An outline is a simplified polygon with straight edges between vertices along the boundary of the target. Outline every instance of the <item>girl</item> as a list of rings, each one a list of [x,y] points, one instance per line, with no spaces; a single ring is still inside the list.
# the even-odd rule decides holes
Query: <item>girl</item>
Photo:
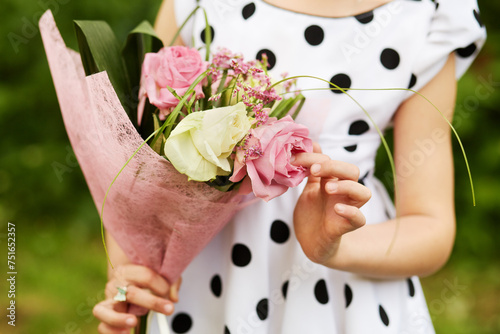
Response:
[[[308,99],[297,121],[307,124],[319,144],[314,153],[297,155],[294,163],[310,168],[311,176],[303,187],[289,190],[286,194],[268,203],[258,203],[240,211],[185,271],[183,287],[178,296],[179,281],[171,286],[157,274],[148,269],[130,264],[112,239],[108,238],[112,262],[122,265],[110,273],[106,300],[95,306],[94,314],[100,320],[99,333],[124,333],[137,323],[136,316],[126,313],[127,303],[113,301],[117,286],[128,285],[127,302],[170,315],[169,322],[174,333],[435,333],[417,276],[429,275],[440,269],[448,259],[454,242],[455,228],[452,155],[450,129],[436,110],[420,96],[403,91],[359,91],[354,88],[410,87],[431,100],[451,121],[456,93],[456,78],[463,74],[484,42],[485,34],[476,1],[344,0],[253,0],[197,1],[206,9],[212,34],[212,48],[225,47],[244,54],[247,60],[267,56],[270,70],[276,79],[285,70],[290,75],[313,75],[330,81],[347,90],[369,113],[382,130],[393,124],[397,185],[396,201],[398,218],[384,188],[374,176],[374,159],[380,140],[374,124],[350,98],[320,81],[299,78],[298,84]],[[195,1],[165,0],[158,16],[157,31],[167,44],[195,5]],[[188,30],[184,30],[177,42],[201,48],[206,41],[204,17],[199,12]]]

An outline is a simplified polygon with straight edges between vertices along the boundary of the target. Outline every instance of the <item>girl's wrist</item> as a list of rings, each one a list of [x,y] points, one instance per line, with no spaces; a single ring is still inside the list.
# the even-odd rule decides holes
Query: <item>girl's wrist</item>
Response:
[[[316,248],[312,251],[305,255],[313,262],[333,269],[338,269],[336,267],[338,263],[338,253],[341,243],[342,237],[338,237],[337,239],[333,240],[326,240],[322,239],[316,244]]]
[[[323,264],[327,267],[333,269],[345,271],[349,271],[353,266],[354,261],[353,254],[350,243],[351,238],[347,234],[338,238],[338,239],[332,247],[332,252],[330,256],[326,260]]]

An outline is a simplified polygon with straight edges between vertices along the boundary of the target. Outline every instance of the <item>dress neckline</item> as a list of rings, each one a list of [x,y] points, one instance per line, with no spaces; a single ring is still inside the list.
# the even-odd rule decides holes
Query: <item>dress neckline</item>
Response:
[[[362,18],[367,16],[371,16],[372,13],[378,10],[388,6],[393,3],[397,2],[399,0],[392,0],[388,2],[378,6],[370,10],[356,14],[349,15],[343,16],[330,16],[313,14],[305,13],[277,6],[268,2],[264,0],[259,0],[263,4],[282,11],[312,17],[322,18],[329,19],[334,19],[332,20],[338,19],[338,20],[357,17]]]

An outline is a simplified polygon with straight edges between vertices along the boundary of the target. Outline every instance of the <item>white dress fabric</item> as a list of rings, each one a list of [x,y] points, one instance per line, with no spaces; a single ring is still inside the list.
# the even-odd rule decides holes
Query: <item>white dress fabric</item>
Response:
[[[418,277],[394,280],[375,280],[350,273],[334,270],[312,263],[303,253],[294,235],[292,217],[294,205],[303,187],[298,187],[267,203],[261,201],[242,210],[211,242],[185,271],[176,311],[168,320],[173,333],[210,334],[299,334],[310,333],[349,334],[382,333],[435,333]],[[463,74],[484,43],[485,32],[475,0],[450,0],[430,1],[395,0],[358,16],[335,18],[302,14],[276,7],[260,0],[209,0],[197,2],[206,10],[213,36],[212,51],[221,46],[244,54],[247,60],[267,54],[273,76],[278,79],[284,71],[290,75],[312,75],[331,81],[343,88],[411,88],[417,91],[438,73],[450,53],[455,52],[457,77]],[[394,208],[383,186],[373,177],[374,160],[380,139],[374,126],[360,108],[346,95],[328,89],[329,85],[313,79],[299,79],[298,84],[301,89],[320,88],[325,90],[305,91],[307,102],[298,119],[310,128],[312,136],[333,159],[346,161],[357,165],[361,171],[361,180],[372,192],[372,198],[362,209],[368,224],[380,223],[394,216]],[[386,129],[399,105],[412,94],[405,91],[363,91],[349,90],[350,94],[367,110],[380,129]],[[203,48],[205,23],[203,12],[199,11],[194,19],[182,33],[183,40]],[[175,2],[177,25],[181,24],[197,3],[193,0],[179,0]],[[158,333],[153,327],[149,333]]]

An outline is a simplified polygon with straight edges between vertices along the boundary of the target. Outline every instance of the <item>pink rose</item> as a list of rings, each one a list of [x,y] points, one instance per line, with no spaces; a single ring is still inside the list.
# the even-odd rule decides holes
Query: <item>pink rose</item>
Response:
[[[141,122],[146,97],[149,98],[150,103],[159,108],[161,117],[164,118],[177,105],[179,101],[166,87],[170,87],[181,97],[185,94],[189,87],[196,79],[201,74],[206,70],[207,64],[203,61],[199,52],[195,49],[182,46],[174,46],[172,47],[165,47],[156,53],[146,53],[142,67],[141,82],[141,86],[139,94],[140,100],[138,111],[138,122]],[[194,89],[198,99],[204,97],[201,81]]]
[[[264,124],[250,131],[250,138],[243,149],[237,150],[233,174],[230,180],[235,183],[241,180],[248,174],[254,195],[267,201],[284,193],[288,188],[298,186],[309,173],[306,169],[300,166],[295,166],[290,163],[291,155],[302,152],[312,152],[313,148],[312,140],[308,138],[309,132],[308,128],[294,122],[290,115],[278,120],[272,117]]]

